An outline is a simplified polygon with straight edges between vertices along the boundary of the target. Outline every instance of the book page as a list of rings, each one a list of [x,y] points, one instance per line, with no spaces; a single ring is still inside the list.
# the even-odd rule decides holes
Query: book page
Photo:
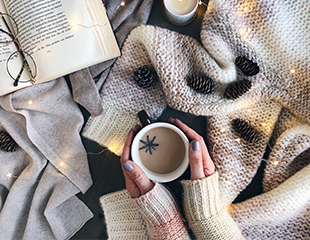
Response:
[[[5,41],[12,40],[8,35],[2,32],[0,32],[0,77],[1,75],[0,84],[0,95],[2,95],[13,90],[19,89],[13,86],[14,82],[14,79],[10,77],[10,76],[7,70],[7,64],[9,57],[17,51],[17,49],[14,44],[15,43],[5,43]],[[17,73],[18,73],[22,65],[22,63],[21,59],[16,59],[12,61],[10,61],[10,64],[11,68],[13,63],[16,69],[17,69]],[[6,31],[8,31],[7,27],[6,27],[4,22],[0,16],[0,28]],[[0,1],[0,10],[2,13],[6,13],[6,10],[4,5],[2,1]],[[29,83],[24,83],[19,86],[20,87],[27,85],[31,85],[30,81]],[[11,28],[10,22],[7,23],[10,25]],[[8,20],[8,18],[5,19]]]
[[[25,0],[18,2],[15,0],[4,0],[7,11],[16,21],[19,29],[18,38],[23,50],[31,55],[35,61],[37,66],[38,72],[36,79],[37,83],[51,80],[69,73],[112,58],[119,56],[119,50],[116,43],[116,49],[103,49],[102,45],[99,41],[96,33],[103,25],[93,21],[90,17],[83,0],[65,1],[67,0]],[[106,25],[111,28],[108,18],[106,16]]]

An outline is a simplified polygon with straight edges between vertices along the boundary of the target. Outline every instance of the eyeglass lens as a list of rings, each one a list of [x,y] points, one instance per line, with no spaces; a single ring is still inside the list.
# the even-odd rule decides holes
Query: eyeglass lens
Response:
[[[35,77],[37,73],[37,69],[36,64],[33,58],[28,52],[22,51],[19,43],[17,39],[18,33],[18,27],[15,20],[10,16],[1,12],[0,17],[0,42],[2,49],[7,48],[7,45],[15,45],[15,48],[9,48],[14,49],[9,54],[6,61],[6,69],[8,74],[14,81],[14,86],[17,86],[19,82],[22,83],[32,81]]]

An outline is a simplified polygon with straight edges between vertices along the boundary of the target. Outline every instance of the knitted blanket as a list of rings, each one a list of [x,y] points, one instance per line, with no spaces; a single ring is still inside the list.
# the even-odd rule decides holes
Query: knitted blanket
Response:
[[[86,205],[75,195],[80,192],[85,193],[91,185],[92,181],[88,166],[87,155],[81,140],[80,132],[84,122],[84,118],[76,102],[78,102],[93,114],[99,114],[102,109],[98,88],[104,82],[113,60],[74,73],[70,76],[73,92],[73,98],[67,83],[63,77],[46,83],[25,88],[0,98],[0,134],[1,139],[0,162],[0,239],[70,239],[93,215]],[[106,0],[105,5],[119,44],[121,45],[131,29],[147,21],[154,0],[126,1],[126,7],[119,7],[122,1]],[[12,142],[16,143],[15,151],[11,151],[13,147]]]
[[[189,37],[154,26],[141,26],[132,31],[122,49],[122,55],[116,62],[101,92],[101,96],[104,112],[100,117],[91,117],[82,135],[107,147],[119,155],[129,131],[138,121],[136,113],[142,109],[146,110],[153,120],[157,119],[167,105],[184,112],[207,116],[207,136],[210,153],[219,173],[219,182],[222,201],[226,206],[230,205],[231,214],[238,224],[244,236],[249,239],[310,239],[310,181],[309,177],[310,165],[309,151],[310,145],[309,67],[310,39],[309,27],[310,23],[310,5],[308,1],[252,0],[235,0],[231,1],[213,0],[209,4],[201,29],[201,43]],[[264,171],[263,185],[265,193],[236,204],[231,204],[236,198],[251,182],[262,163],[266,165]],[[139,87],[133,77],[135,70],[143,65],[151,65],[155,70],[160,81],[146,89]]]

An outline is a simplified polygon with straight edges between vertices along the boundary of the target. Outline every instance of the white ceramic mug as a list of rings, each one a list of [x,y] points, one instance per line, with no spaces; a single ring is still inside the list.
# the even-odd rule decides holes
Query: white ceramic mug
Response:
[[[135,163],[139,165],[149,179],[158,182],[169,182],[174,180],[180,177],[186,170],[188,168],[189,162],[188,156],[189,142],[185,134],[177,127],[169,123],[163,122],[157,122],[155,123],[150,123],[141,129],[137,134],[134,139],[132,143],[131,150],[131,155],[132,159]],[[182,146],[178,145],[178,148],[184,149],[184,153],[182,157],[179,161],[181,162],[177,168],[171,172],[163,173],[156,173],[148,169],[143,163],[140,156],[141,151],[145,151],[147,148],[141,149],[141,145],[140,141],[145,134],[151,130],[157,128],[165,128],[169,129],[168,132],[171,130],[175,133],[180,137],[181,141],[179,141]],[[156,160],[156,155],[159,150],[160,152],[160,145],[153,148],[154,160]],[[156,139],[154,144],[158,143]],[[173,152],[173,149],[170,151]],[[143,121],[142,122],[143,125]]]

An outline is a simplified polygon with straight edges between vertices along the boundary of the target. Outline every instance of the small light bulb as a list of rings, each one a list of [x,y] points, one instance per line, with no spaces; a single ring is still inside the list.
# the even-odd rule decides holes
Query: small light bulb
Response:
[[[29,102],[28,100],[28,104],[31,105],[33,103],[31,99]]]
[[[7,176],[8,177],[12,177],[12,173],[8,173]]]
[[[75,24],[75,22],[71,22],[70,26],[69,27],[71,30]]]
[[[64,162],[62,162],[61,161],[60,166],[64,166]]]
[[[123,0],[120,5],[123,6],[125,5],[125,2]]]
[[[228,181],[226,181],[228,185],[232,185],[233,183],[232,182],[227,180]]]
[[[227,212],[230,212],[231,210],[231,206],[227,206],[226,208]]]
[[[37,52],[39,50],[35,47],[33,50],[33,52]]]
[[[296,70],[294,69],[292,69],[290,70],[291,74],[297,73],[296,72]]]
[[[239,143],[240,143],[241,139],[239,138],[234,139]]]
[[[263,125],[264,127],[268,125],[266,123],[262,123],[262,127]]]
[[[223,133],[227,130],[225,128],[224,128],[219,131]]]
[[[112,147],[107,148],[110,150],[112,150]]]
[[[275,161],[274,160],[273,165],[278,165],[279,163],[279,161]]]
[[[199,5],[203,4],[202,3],[202,1],[199,1]]]

